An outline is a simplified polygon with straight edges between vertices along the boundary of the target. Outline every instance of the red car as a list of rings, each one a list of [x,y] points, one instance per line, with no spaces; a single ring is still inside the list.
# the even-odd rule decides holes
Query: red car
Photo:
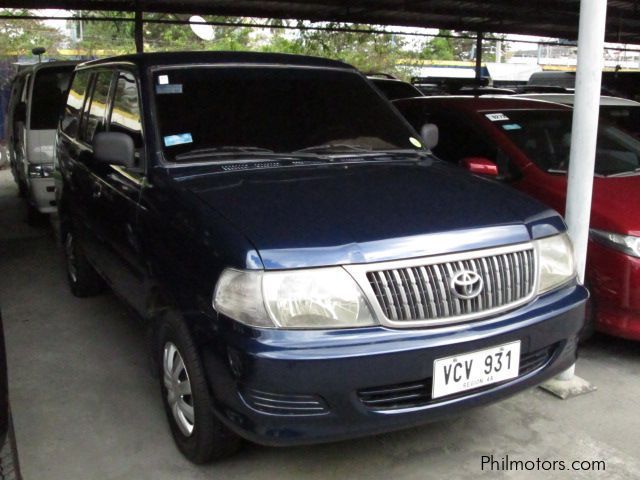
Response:
[[[427,123],[434,123],[439,129],[439,143],[433,150],[438,157],[446,161],[459,164],[474,173],[491,176],[535,197],[562,213],[565,209],[572,115],[572,108],[548,102],[504,97],[451,97],[415,98],[395,101],[395,105],[418,131]],[[610,334],[640,341],[640,141],[601,119],[598,136],[586,277],[586,282],[592,293],[592,311],[597,329]]]

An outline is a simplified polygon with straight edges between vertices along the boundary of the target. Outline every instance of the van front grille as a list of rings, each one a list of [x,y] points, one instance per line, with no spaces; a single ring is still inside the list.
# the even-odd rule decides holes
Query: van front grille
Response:
[[[395,322],[432,321],[443,320],[448,321],[474,319],[495,313],[523,303],[533,295],[536,282],[535,252],[531,245],[527,243],[523,248],[497,254],[483,255],[481,251],[471,253],[464,258],[440,263],[428,263],[401,268],[372,271],[367,272],[367,278],[382,312],[388,320]]]

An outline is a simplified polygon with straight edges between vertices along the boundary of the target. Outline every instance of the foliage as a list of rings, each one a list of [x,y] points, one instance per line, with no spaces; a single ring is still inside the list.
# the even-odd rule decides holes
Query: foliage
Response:
[[[448,30],[445,30],[438,33],[445,35],[441,37],[434,37],[429,41],[426,44],[419,54],[419,58],[432,60],[454,60],[459,59],[456,50],[457,45],[455,39],[448,37],[446,37],[452,33]]]
[[[389,33],[369,34],[370,26],[338,22],[323,23],[324,30],[314,30],[307,21],[270,20],[268,29],[251,27],[251,19],[232,17],[206,16],[206,20],[212,22],[225,22],[225,26],[213,26],[213,40],[202,40],[195,35],[187,23],[188,15],[145,13],[144,42],[146,51],[189,50],[254,50],[313,55],[341,60],[351,64],[364,71],[381,71],[403,76],[407,74],[399,64],[414,60],[463,60],[472,59],[475,42],[474,38],[464,38],[468,32],[453,33],[445,29],[440,37],[433,37],[427,41],[417,41],[414,36],[409,42],[405,36]],[[28,54],[33,46],[45,46],[53,55],[64,46],[86,57],[111,55],[135,52],[133,13],[77,11],[75,15],[85,19],[68,22],[69,31],[77,32],[77,38],[66,38],[59,30],[49,27],[40,20],[7,20],[0,24],[0,34],[6,40],[0,51],[6,55],[11,53]],[[495,58],[495,42],[486,42],[484,53],[485,62]],[[30,10],[12,10],[12,14],[29,15]],[[86,20],[93,17],[101,20]]]
[[[369,30],[371,27],[342,23],[329,23],[324,26],[337,31],[303,29],[306,25],[302,22],[298,22],[298,27],[303,27],[288,43],[280,41],[277,46],[287,48],[290,53],[299,53],[336,59],[349,63],[364,71],[382,71],[395,72],[397,60],[407,54],[403,51],[405,44],[404,39],[397,35],[388,33],[382,34],[372,34],[356,30]],[[338,31],[342,29],[350,31]]]
[[[224,17],[208,16],[204,19],[210,22],[222,22],[232,24],[231,26],[222,26],[214,27],[214,38],[209,41],[202,40],[195,35],[188,24],[168,23],[158,23],[146,22],[144,26],[144,38],[145,48],[150,51],[187,50],[227,50],[231,51],[246,50],[251,48],[251,28],[241,24],[243,19],[231,17]],[[145,20],[172,21],[188,22],[188,16],[169,14],[151,14],[145,14]]]
[[[124,18],[132,18],[131,14],[127,14],[118,12],[108,12],[78,11],[75,16],[88,17],[97,17],[110,20],[90,21],[83,20],[76,28],[81,34],[76,43],[72,47],[83,50],[85,56],[98,56],[108,54],[128,53],[136,50],[133,44],[134,32],[134,26],[133,22],[127,21],[120,21]]]
[[[36,47],[43,47],[47,49],[47,53],[54,56],[64,44],[64,36],[56,29],[45,25],[42,21],[36,20],[5,19],[0,21],[0,37],[4,40],[0,44],[0,55],[13,57],[18,56],[31,55],[31,50]],[[16,10],[2,9],[0,14],[5,15],[30,15],[29,11],[24,9]]]

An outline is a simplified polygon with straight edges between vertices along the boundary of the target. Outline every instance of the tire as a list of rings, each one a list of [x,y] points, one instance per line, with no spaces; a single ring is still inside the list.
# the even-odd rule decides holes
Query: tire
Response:
[[[27,216],[26,221],[29,226],[37,227],[44,225],[46,216],[38,211],[34,206],[29,203],[27,205]]]
[[[187,326],[179,316],[168,313],[163,316],[158,327],[156,348],[162,398],[170,428],[177,447],[185,457],[195,464],[203,464],[230,456],[238,451],[242,440],[231,431],[215,416],[212,406],[212,398],[197,349]]]
[[[21,198],[26,198],[28,195],[28,188],[26,184],[22,181],[19,179],[16,180],[18,187],[18,196]]]
[[[85,255],[81,244],[70,229],[65,229],[62,235],[62,243],[68,283],[74,296],[83,298],[93,296],[98,294],[104,290],[104,282],[87,259]]]

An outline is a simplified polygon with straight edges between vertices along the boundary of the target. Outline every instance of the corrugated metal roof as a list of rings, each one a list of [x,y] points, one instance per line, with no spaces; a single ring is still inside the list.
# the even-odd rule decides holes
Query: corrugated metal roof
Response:
[[[150,12],[192,13],[237,16],[301,19],[320,21],[336,21],[386,25],[429,27],[448,29],[535,35],[573,40],[577,38],[579,12],[579,0],[535,0],[529,1],[495,0],[279,0],[54,0],[4,0],[2,6],[18,8],[55,8],[77,10],[108,10],[131,11],[138,9]],[[608,7],[606,40],[613,42],[640,44],[640,3],[636,0],[608,0]]]

